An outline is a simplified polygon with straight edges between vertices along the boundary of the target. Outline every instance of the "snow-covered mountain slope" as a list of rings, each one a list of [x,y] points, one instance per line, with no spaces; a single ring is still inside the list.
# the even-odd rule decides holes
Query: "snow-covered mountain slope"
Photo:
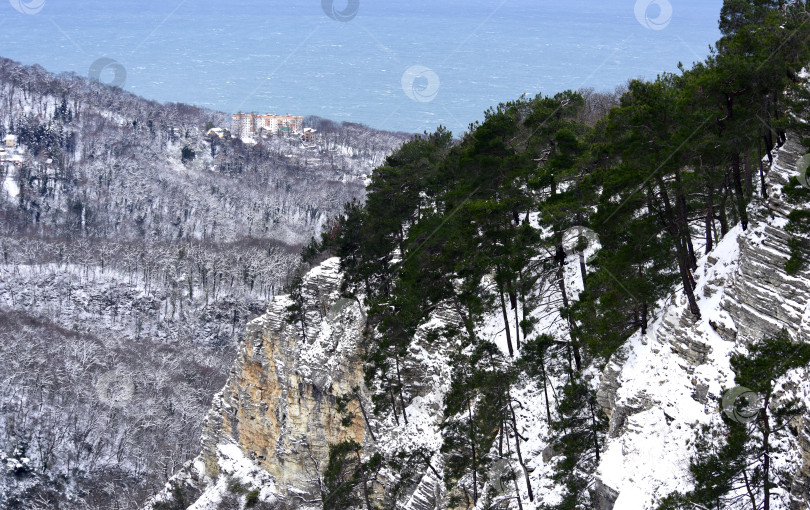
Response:
[[[428,321],[419,327],[402,370],[407,375],[405,420],[390,413],[373,415],[370,393],[363,383],[361,356],[365,313],[358,301],[341,298],[337,290],[342,276],[337,258],[329,259],[316,267],[303,278],[302,293],[306,315],[306,328],[287,323],[289,296],[275,296],[268,306],[267,313],[251,322],[226,386],[216,397],[204,425],[201,456],[186,465],[145,507],[159,509],[180,503],[196,510],[236,508],[246,504],[248,491],[255,491],[260,503],[272,507],[321,508],[322,478],[328,462],[328,447],[350,438],[362,444],[365,459],[378,452],[389,460],[401,452],[427,452],[422,464],[411,476],[412,481],[393,502],[387,492],[395,480],[395,474],[381,471],[374,498],[380,503],[415,510],[446,507],[455,489],[447,490],[443,445],[444,399],[450,387],[452,368],[449,353],[454,346],[435,340],[436,332],[450,325],[462,328],[458,314],[450,304],[436,308]],[[548,501],[559,497],[559,489],[552,478],[555,453],[548,445],[545,394],[535,381],[523,380],[513,395],[518,428],[529,475],[529,484]],[[476,333],[507,350],[502,317],[494,314],[477,327]],[[494,470],[515,470],[519,467],[514,431],[505,432],[502,460]],[[559,331],[560,318],[555,306],[538,306],[539,326],[544,331]],[[341,426],[337,398],[353,395],[349,408],[354,414],[349,426]],[[556,406],[555,388],[562,388],[563,373],[549,373],[551,407]],[[575,289],[579,265],[573,256],[566,278]],[[541,289],[552,303],[558,301],[559,287],[542,284]],[[521,472],[517,489],[523,501],[529,502],[528,487]],[[598,383],[598,374],[591,370],[589,378]],[[494,487],[495,493],[513,490]]]
[[[448,387],[449,370],[447,357],[427,348],[426,342],[417,342],[411,351],[420,366],[420,377],[409,385],[416,395],[407,409],[408,423],[396,423],[393,416],[381,421],[372,415],[370,398],[364,384],[360,359],[362,331],[365,325],[364,311],[358,301],[339,297],[339,259],[332,257],[313,269],[303,279],[302,291],[305,302],[306,326],[289,323],[287,308],[291,303],[289,296],[276,296],[269,304],[267,313],[250,322],[228,382],[222,392],[217,394],[203,427],[202,453],[167,484],[166,489],[150,501],[146,507],[177,503],[181,494],[194,510],[226,508],[247,498],[233,488],[235,483],[258,492],[259,501],[268,505],[284,505],[296,508],[321,508],[321,478],[329,458],[329,446],[348,439],[363,444],[365,456],[373,452],[391,454],[395,449],[426,447],[436,450],[442,441],[439,429],[443,396]],[[442,493],[442,486],[434,473],[420,473],[420,482],[410,491],[407,506],[416,509],[433,508]],[[445,309],[436,311],[435,319],[421,328],[417,335],[422,341],[432,328],[455,321],[451,311]],[[348,397],[350,418],[338,407],[338,399]],[[434,468],[441,470],[441,459],[434,459]]]
[[[607,366],[599,393],[600,403],[610,416],[609,436],[597,475],[599,509],[653,509],[657,501],[672,491],[690,490],[689,463],[695,448],[695,438],[700,426],[720,421],[718,400],[735,385],[728,358],[747,344],[786,329],[795,340],[807,341],[810,330],[810,274],[806,269],[796,276],[787,275],[784,268],[789,257],[788,234],[785,229],[790,208],[781,198],[781,188],[796,171],[796,163],[804,151],[796,141],[790,139],[779,151],[766,180],[769,196],[768,200],[755,199],[750,206],[751,222],[746,232],[738,225],[706,256],[701,259],[695,276],[702,319],[697,322],[687,309],[686,299],[682,292],[676,292],[653,327],[643,337],[639,332],[632,336]],[[774,459],[776,467],[798,467],[800,475],[795,482],[793,494],[781,494],[777,508],[806,508],[810,499],[807,482],[810,471],[810,447],[806,418],[798,434],[780,438],[790,444],[789,452]],[[795,383],[789,393],[810,404],[810,384],[807,371],[790,375]]]
[[[364,197],[366,176],[409,136],[370,129],[361,125],[306,118],[318,131],[315,142],[305,145],[295,136],[268,137],[251,146],[225,133],[222,138],[206,132],[212,124],[228,128],[228,114],[183,104],[162,104],[70,74],[56,75],[0,57],[0,279],[0,460],[0,503],[0,507],[84,509],[136,508],[197,452],[203,419],[214,395],[223,385],[247,321],[261,313],[270,297],[279,292],[299,260],[301,247],[350,201]]]
[[[157,508],[183,501],[195,509],[243,508],[251,490],[265,507],[323,507],[320,499],[329,446],[350,437],[362,445],[364,459],[376,453],[391,457],[397,452],[429,452],[397,499],[386,499],[395,475],[383,469],[373,486],[373,499],[380,504],[413,510],[453,507],[452,496],[460,496],[465,479],[449,482],[445,454],[441,453],[444,404],[453,368],[449,354],[455,346],[427,338],[446,325],[459,325],[459,318],[451,305],[439,307],[419,329],[407,357],[406,407],[407,423],[390,413],[376,416],[371,412],[370,392],[360,377],[364,310],[359,301],[341,299],[337,291],[340,277],[338,260],[333,257],[304,276],[305,328],[285,322],[289,297],[274,297],[266,314],[252,322],[223,392],[217,396],[204,428],[202,454],[182,470],[147,506]],[[802,148],[792,140],[780,149],[766,180],[770,199],[752,201],[750,228],[735,227],[700,261],[694,276],[702,319],[696,320],[687,309],[686,297],[677,289],[660,304],[646,335],[635,333],[601,370],[596,364],[582,369],[586,382],[598,390],[596,397],[611,421],[589,488],[593,507],[602,510],[653,510],[668,493],[691,489],[689,466],[701,426],[719,422],[719,398],[735,384],[729,358],[749,343],[785,329],[795,340],[806,341],[808,334],[810,271],[791,276],[783,270],[788,256],[786,217],[790,209],[781,198],[781,188],[794,173]],[[560,455],[550,438],[548,414],[557,417],[556,407],[567,376],[563,347],[557,369],[549,369],[547,395],[536,379],[522,378],[512,389],[516,430],[507,430],[490,457],[500,459],[491,466],[484,491],[495,496],[480,499],[477,509],[496,504],[511,508],[558,503],[563,492],[554,470]],[[777,438],[783,453],[774,453],[774,465],[797,474],[789,488],[778,493],[772,508],[807,509],[810,466],[810,426],[805,418]],[[544,301],[536,310],[537,331],[550,333],[564,346],[568,336],[558,312],[559,285],[541,281],[534,290]],[[778,384],[779,399],[795,395],[810,404],[810,382],[805,371],[797,371]],[[505,349],[505,326],[497,313],[476,325],[476,334]],[[338,427],[338,397],[352,393],[355,413],[347,428]],[[572,255],[564,270],[565,286],[572,295],[580,286],[579,261]],[[516,475],[507,488],[498,483],[498,474],[509,470]]]

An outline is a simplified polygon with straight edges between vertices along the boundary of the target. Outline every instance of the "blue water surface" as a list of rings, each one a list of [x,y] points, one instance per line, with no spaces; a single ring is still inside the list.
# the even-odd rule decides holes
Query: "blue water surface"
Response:
[[[103,56],[117,61],[127,72],[122,88],[151,99],[191,103],[229,112],[243,111],[312,115],[367,124],[373,127],[412,132],[431,130],[442,123],[459,135],[493,105],[522,96],[588,87],[608,90],[632,77],[654,78],[659,73],[676,71],[679,61],[688,65],[705,57],[719,36],[716,23],[723,0],[564,0],[421,0],[405,1],[383,0],[174,0],[0,0],[0,55],[27,64],[36,63],[53,72],[70,71],[87,76],[92,64]],[[98,77],[107,83],[115,80],[114,66],[110,66]]]

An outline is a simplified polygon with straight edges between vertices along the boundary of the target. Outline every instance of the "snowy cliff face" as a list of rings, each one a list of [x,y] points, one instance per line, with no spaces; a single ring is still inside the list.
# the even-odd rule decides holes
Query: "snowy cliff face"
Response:
[[[250,322],[225,388],[214,397],[212,408],[204,422],[201,455],[186,467],[171,483],[186,490],[185,503],[192,503],[191,508],[230,508],[225,500],[239,497],[239,486],[248,491],[259,490],[260,501],[297,507],[306,507],[320,498],[319,481],[327,462],[329,445],[350,439],[363,444],[366,430],[362,413],[357,413],[349,424],[343,424],[336,400],[363,386],[362,366],[358,358],[357,340],[361,338],[365,318],[357,301],[339,298],[340,275],[338,259],[330,259],[308,273],[303,281],[306,327],[286,322],[287,308],[291,303],[287,296],[273,298],[265,314]]]
[[[306,327],[288,324],[285,319],[289,299],[281,298],[272,301],[266,314],[250,323],[236,362],[224,391],[216,397],[203,429],[203,458],[206,476],[214,477],[220,474],[223,457],[228,458],[227,447],[231,441],[247,456],[271,475],[281,497],[304,503],[320,498],[318,476],[328,457],[328,446],[348,439],[362,444],[365,433],[363,418],[359,413],[348,426],[342,426],[335,398],[351,394],[352,388],[362,386],[362,368],[357,357],[357,345],[363,325],[363,314],[356,302],[339,298],[337,292],[340,282],[336,258],[308,273],[303,289],[306,299]]]
[[[271,508],[321,508],[321,479],[328,462],[329,446],[350,439],[362,445],[364,457],[376,451],[386,455],[404,449],[426,448],[435,451],[442,444],[439,426],[442,416],[443,399],[450,383],[449,359],[426,339],[431,330],[459,321],[449,308],[437,308],[432,319],[418,330],[410,353],[414,361],[408,368],[418,367],[408,384],[410,403],[406,410],[408,421],[388,416],[383,419],[373,417],[363,375],[359,344],[365,324],[364,312],[358,301],[339,298],[339,260],[333,257],[312,270],[302,279],[307,328],[286,322],[290,300],[286,295],[274,298],[264,315],[251,321],[226,385],[215,398],[203,425],[202,453],[187,465],[167,484],[166,489],[146,503],[147,508],[189,508],[197,510],[241,507],[250,491],[257,492],[259,504]],[[426,510],[438,507],[445,495],[441,478],[443,462],[438,454],[430,460],[432,469],[420,474],[401,504],[411,510]],[[348,407],[353,417],[347,425],[338,407],[338,397],[354,396]]]
[[[365,325],[363,308],[354,300],[341,299],[337,290],[340,282],[339,261],[333,257],[312,270],[302,279],[307,328],[286,322],[289,297],[276,296],[263,316],[251,321],[226,385],[216,397],[203,426],[202,453],[184,467],[146,507],[156,510],[182,508],[201,510],[244,508],[251,491],[259,500],[257,508],[322,508],[320,482],[328,460],[328,446],[348,439],[361,443],[366,458],[377,452],[390,459],[402,452],[428,452],[407,486],[393,502],[385,491],[395,480],[395,475],[383,469],[373,497],[380,505],[411,510],[449,509],[452,496],[465,497],[458,485],[470,480],[451,481],[448,488],[441,429],[444,417],[444,399],[449,389],[452,370],[449,354],[456,346],[435,340],[439,331],[448,326],[463,328],[459,317],[451,305],[438,306],[417,330],[402,369],[407,375],[404,391],[406,400],[405,417],[391,413],[373,417],[367,390],[363,384],[360,342]],[[524,380],[514,390],[516,421],[535,502],[559,499],[559,487],[552,478],[556,452],[549,447],[544,394],[536,381]],[[565,335],[556,307],[557,285],[543,285],[549,304],[538,308],[541,330]],[[502,318],[497,313],[476,326],[476,334],[507,350]],[[519,466],[514,431],[506,431],[502,445],[503,459],[495,468]],[[359,392],[359,399],[350,404],[355,415],[348,427],[342,426],[336,399]],[[531,505],[523,472],[518,475],[515,487],[524,503]],[[579,263],[573,260],[567,279],[573,288],[579,278]],[[548,375],[551,388],[561,388],[563,375]],[[513,489],[496,486],[490,489],[511,494]],[[589,369],[589,377],[597,382],[599,374]]]
[[[613,358],[604,372],[599,393],[599,402],[610,416],[609,436],[595,482],[599,509],[651,509],[659,499],[674,490],[690,490],[689,463],[694,451],[695,436],[701,425],[719,421],[718,398],[735,386],[729,356],[747,344],[786,329],[793,339],[806,342],[810,336],[810,273],[806,270],[795,276],[787,275],[783,267],[790,256],[785,228],[791,207],[781,199],[781,189],[796,172],[796,164],[803,151],[796,141],[790,141],[777,153],[777,159],[767,177],[768,201],[755,200],[750,207],[752,222],[746,232],[739,225],[727,235],[711,253],[700,261],[696,277],[702,320],[696,321],[687,310],[683,292],[674,294],[656,323],[644,337],[637,332]],[[800,473],[789,492],[780,494],[775,508],[806,509],[809,501],[810,447],[807,419],[788,430],[778,440],[787,446],[786,453],[774,455],[777,467],[799,467]],[[810,401],[810,385],[807,372],[790,373],[780,386],[787,396],[799,396],[807,405]]]

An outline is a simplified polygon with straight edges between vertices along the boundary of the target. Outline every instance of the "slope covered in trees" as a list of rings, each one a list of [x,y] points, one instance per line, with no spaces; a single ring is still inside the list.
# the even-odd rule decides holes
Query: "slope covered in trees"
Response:
[[[414,399],[412,346],[418,330],[439,307],[452,307],[462,324],[434,332],[432,340],[450,351],[454,376],[445,400],[442,455],[446,463],[445,482],[457,505],[490,507],[493,468],[503,456],[504,443],[513,445],[520,467],[511,474],[529,484],[528,471],[519,450],[524,438],[515,425],[516,392],[530,380],[546,390],[546,440],[556,452],[556,497],[527,504],[556,509],[592,508],[590,489],[606,431],[604,417],[595,402],[591,368],[600,367],[634,331],[645,331],[675,284],[683,291],[693,321],[701,316],[694,292],[697,261],[737,224],[748,229],[748,203],[767,194],[764,178],[767,161],[791,132],[806,137],[807,83],[803,69],[810,60],[810,15],[802,1],[727,0],[720,17],[721,38],[708,59],[650,81],[632,80],[607,114],[595,119],[586,93],[570,91],[511,102],[494,108],[457,143],[444,128],[409,141],[374,172],[365,204],[352,203],[303,254],[312,262],[322,251],[341,257],[346,294],[363,299],[369,311],[365,342],[366,381],[374,393],[376,416],[392,416],[397,423],[408,423],[407,409]],[[802,265],[806,247],[806,217],[795,217],[795,265]],[[545,313],[552,302],[564,327],[551,330]],[[409,476],[408,462],[391,461],[389,469],[404,481]],[[550,406],[547,385],[552,375],[563,384]],[[485,331],[496,316],[502,342],[496,345]],[[403,452],[397,458],[428,459],[438,452]],[[533,488],[516,486],[513,494],[533,499]],[[566,262],[579,266],[572,279]]]
[[[246,321],[262,312],[269,297],[280,290],[297,261],[300,245],[348,200],[363,197],[365,175],[406,138],[402,135],[314,118],[307,119],[321,134],[315,147],[305,147],[295,138],[270,138],[248,145],[238,139],[205,134],[211,125],[226,127],[226,114],[182,104],[161,104],[69,74],[55,75],[0,58],[0,140],[14,134],[20,147],[3,155],[0,165],[0,386],[0,506],[7,508],[135,508],[196,452],[202,420],[213,394],[222,387]],[[19,161],[6,160],[12,151]]]

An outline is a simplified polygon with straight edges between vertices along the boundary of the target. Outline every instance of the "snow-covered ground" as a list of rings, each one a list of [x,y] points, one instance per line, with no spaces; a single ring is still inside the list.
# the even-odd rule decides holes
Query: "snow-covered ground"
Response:
[[[703,318],[695,322],[688,314],[686,298],[682,290],[675,289],[646,335],[634,334],[614,357],[609,369],[620,370],[617,381],[619,386],[611,406],[614,414],[607,444],[596,475],[606,485],[618,493],[614,509],[654,510],[661,499],[673,491],[686,492],[694,486],[688,466],[695,453],[695,440],[705,425],[714,430],[721,425],[721,398],[736,385],[729,361],[733,353],[746,353],[746,343],[760,338],[747,337],[737,330],[744,323],[750,332],[753,325],[766,327],[772,333],[787,328],[798,331],[799,341],[803,341],[810,316],[810,302],[796,302],[796,293],[809,284],[805,275],[789,276],[782,269],[787,254],[775,247],[785,242],[780,233],[786,222],[785,218],[766,209],[767,204],[780,204],[781,187],[795,171],[784,152],[798,150],[789,144],[780,151],[768,177],[770,203],[756,198],[749,207],[753,220],[746,232],[738,224],[707,254],[698,261],[695,295]],[[773,437],[772,457],[774,472],[781,469],[794,474],[803,463],[797,437],[787,429]],[[796,369],[777,382],[774,395],[794,395],[806,404],[810,402],[810,375],[806,369]],[[775,487],[771,508],[788,509],[790,497]],[[757,295],[756,307],[743,303],[743,287],[754,287]],[[729,303],[739,306],[736,321],[729,313]],[[743,272],[742,263],[748,264],[749,269]],[[785,281],[791,288],[779,287]]]
[[[699,427],[715,419],[718,409],[714,398],[702,404],[694,399],[696,381],[707,386],[709,394],[715,396],[734,386],[728,359],[735,345],[725,340],[709,325],[709,321],[727,324],[729,316],[719,308],[725,290],[721,287],[710,294],[704,290],[707,285],[716,286],[728,280],[736,269],[739,255],[738,238],[743,232],[738,225],[720,242],[710,255],[717,260],[712,265],[707,256],[700,258],[695,276],[699,284],[695,292],[704,319],[689,334],[700,335],[700,340],[710,346],[711,351],[706,363],[694,367],[671,349],[669,332],[662,327],[666,319],[677,320],[687,309],[686,299],[682,292],[676,293],[662,314],[642,337],[639,331],[630,338],[622,349],[627,356],[614,406],[637,406],[640,393],[655,404],[651,408],[630,416],[625,426],[627,432],[617,439],[609,441],[597,473],[603,482],[620,492],[615,508],[640,509],[655,508],[654,502],[673,491],[689,490],[688,473],[689,462],[694,452],[692,447]]]

